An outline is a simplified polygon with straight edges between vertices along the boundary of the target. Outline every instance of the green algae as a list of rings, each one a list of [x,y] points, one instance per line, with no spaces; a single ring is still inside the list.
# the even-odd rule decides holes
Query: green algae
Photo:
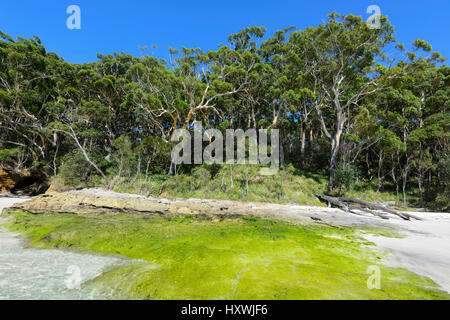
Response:
[[[49,214],[33,215],[21,212],[9,212],[14,220],[7,225],[8,230],[24,233],[28,238],[30,246],[42,248],[59,248],[125,256],[140,261],[108,271],[85,285],[101,291],[112,291],[117,299],[436,299],[450,299],[449,295],[439,289],[431,279],[419,276],[404,269],[389,268],[382,265],[383,253],[370,248],[371,243],[361,237],[361,232],[395,236],[392,232],[375,229],[336,228],[329,226],[314,224],[300,226],[286,222],[252,217],[214,218],[203,216],[184,216],[105,215],[88,217],[66,214]],[[368,290],[368,266],[378,266],[381,271],[381,289]]]

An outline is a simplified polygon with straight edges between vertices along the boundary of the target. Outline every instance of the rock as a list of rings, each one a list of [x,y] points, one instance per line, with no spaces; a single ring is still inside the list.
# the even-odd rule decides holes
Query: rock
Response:
[[[11,172],[9,172],[2,168],[0,168],[0,192],[10,192],[14,187],[18,181],[19,176],[18,175]]]
[[[128,199],[108,197],[99,197],[94,195],[72,194],[69,192],[63,193],[51,192],[35,197],[32,199],[14,206],[14,209],[24,210],[33,213],[72,213],[81,215],[119,213],[130,213],[159,214],[169,208],[168,206],[152,201],[135,198]]]
[[[48,189],[48,185],[46,176],[42,173],[37,170],[27,170],[17,171],[9,170],[5,168],[0,168],[0,192],[9,192],[16,195],[35,195],[43,193]]]
[[[26,196],[34,196],[45,192],[48,188],[48,184],[47,177],[43,171],[37,168],[18,171],[12,170],[2,167],[0,169],[0,192],[9,192],[15,195]]]
[[[11,210],[17,209],[36,214],[45,213],[69,213],[81,215],[126,214],[191,216],[192,215],[201,215],[214,219],[226,217],[231,218],[252,215],[262,217],[272,217],[289,221],[295,220],[297,224],[300,223],[298,218],[292,218],[293,211],[303,209],[292,209],[286,206],[260,203],[246,203],[234,201],[216,200],[188,200],[180,199],[164,201],[158,199],[145,197],[138,195],[118,193],[101,189],[84,189],[64,192],[51,192],[37,196],[27,201],[14,205]],[[311,223],[310,218],[306,215],[300,219],[307,223]]]
[[[193,211],[186,207],[182,207],[178,209],[177,212],[179,214],[183,214],[188,215],[193,214]]]
[[[55,183],[51,183],[47,190],[45,192],[46,194],[54,192],[63,192],[68,191],[72,189],[71,187],[65,186]]]
[[[139,196],[118,194],[113,192],[108,192],[101,190],[91,190],[91,194],[73,190],[65,192],[48,192],[16,205],[11,209],[17,209],[26,211],[37,214],[42,213],[70,213],[82,215],[115,214],[119,213],[126,214],[159,214],[188,215],[224,213],[224,205],[218,205],[191,203],[186,201],[161,202],[157,199],[152,199]]]

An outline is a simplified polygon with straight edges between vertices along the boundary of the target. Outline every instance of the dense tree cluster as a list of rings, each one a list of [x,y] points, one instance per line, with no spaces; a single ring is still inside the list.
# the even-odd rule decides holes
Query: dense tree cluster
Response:
[[[121,175],[139,175],[168,172],[170,168],[171,134],[178,128],[191,128],[193,121],[202,121],[204,128],[279,129],[281,134],[281,164],[287,163],[306,171],[319,171],[329,175],[329,189],[335,188],[346,173],[356,174],[360,180],[377,179],[380,191],[388,182],[400,194],[410,187],[418,188],[421,203],[438,203],[445,208],[449,203],[449,126],[450,68],[443,64],[444,59],[423,40],[416,40],[410,53],[402,45],[395,43],[393,25],[383,16],[381,29],[369,29],[360,16],[344,16],[332,13],[324,24],[298,31],[290,27],[267,38],[263,27],[247,28],[229,37],[228,45],[221,45],[217,51],[184,48],[179,51],[170,47],[170,62],[150,56],[136,57],[124,53],[98,56],[98,62],[79,65],[66,62],[54,53],[47,52],[38,37],[15,40],[1,32],[0,45],[0,164],[11,169],[37,168],[49,176],[65,171],[64,163],[78,164],[85,180],[92,174],[101,175],[109,185],[110,172]]]

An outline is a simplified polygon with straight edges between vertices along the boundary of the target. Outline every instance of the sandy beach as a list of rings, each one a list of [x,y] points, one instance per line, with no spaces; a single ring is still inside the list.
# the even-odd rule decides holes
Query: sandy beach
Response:
[[[176,210],[192,211],[204,206],[210,211],[218,210],[224,213],[252,214],[260,216],[269,216],[273,218],[292,219],[309,222],[313,220],[317,222],[340,226],[367,226],[380,227],[395,231],[404,236],[403,238],[394,238],[381,236],[363,235],[366,239],[376,244],[379,249],[390,252],[384,263],[389,266],[404,268],[423,276],[429,277],[450,294],[450,213],[422,212],[413,213],[424,220],[416,220],[406,221],[394,215],[389,215],[390,219],[385,220],[366,214],[359,215],[349,214],[337,209],[331,208],[291,205],[283,205],[264,203],[240,203],[231,201],[192,199],[159,199],[137,195],[117,193],[100,189],[83,189],[85,190],[72,191],[57,195],[61,197],[76,197],[78,202],[88,204],[91,208],[93,203],[98,202],[115,204],[119,199],[131,207],[135,206],[142,208],[160,206],[165,208],[160,210],[172,211],[171,206],[175,206]],[[0,197],[0,209],[28,200],[14,198]]]

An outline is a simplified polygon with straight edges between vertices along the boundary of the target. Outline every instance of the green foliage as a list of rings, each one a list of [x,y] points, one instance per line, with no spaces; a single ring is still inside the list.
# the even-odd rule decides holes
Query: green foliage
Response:
[[[108,169],[106,173],[114,186],[121,183],[151,182],[151,175],[165,175],[171,167],[172,133],[179,128],[192,129],[193,121],[201,121],[204,128],[219,129],[224,135],[227,129],[280,129],[284,163],[311,176],[332,172],[338,161],[353,163],[359,179],[368,185],[377,177],[380,191],[386,186],[396,193],[418,194],[419,202],[434,203],[440,172],[437,168],[442,154],[449,154],[450,68],[442,63],[446,60],[423,39],[413,41],[411,53],[401,44],[395,44],[405,58],[394,64],[387,49],[394,40],[394,26],[383,15],[380,29],[371,30],[360,16],[332,13],[320,24],[301,30],[289,27],[267,36],[265,27],[249,27],[231,35],[227,44],[221,44],[217,50],[204,52],[201,48],[170,49],[169,63],[150,56],[134,57],[126,53],[98,54],[98,61],[81,65],[68,63],[54,53],[48,53],[38,37],[14,39],[0,32],[0,123],[1,163],[13,169],[36,167],[47,177],[62,171],[66,177],[76,176],[71,184],[98,182],[97,173],[85,173],[92,169],[80,155],[75,155],[87,168],[73,174],[68,171],[78,166],[69,159],[74,149],[84,149],[97,167]],[[228,166],[205,166],[213,182],[209,183],[196,174],[197,165],[182,165],[177,167],[177,173],[185,176],[175,188],[187,193],[202,188],[199,184],[208,185],[211,192],[205,190],[202,196],[227,196],[217,193]],[[248,195],[229,190],[231,198],[265,198],[282,200],[289,192],[278,175],[268,186],[263,178],[249,185]],[[340,190],[348,189],[350,176],[339,176]],[[153,193],[156,186],[143,184],[138,190]],[[445,203],[444,195],[439,195],[439,203]],[[333,175],[328,186],[333,187]],[[250,177],[256,169],[250,168]]]
[[[115,148],[115,152],[113,153],[115,161],[116,162],[113,170],[118,170],[118,176],[124,175],[130,177],[133,173],[136,166],[136,154],[134,150],[133,151],[133,146],[130,140],[127,135],[123,135],[113,141],[113,147]]]
[[[78,116],[81,117],[86,118],[88,121],[96,123],[103,123],[111,121],[114,117],[114,115],[108,107],[97,101],[82,101],[81,106],[77,110]]]
[[[340,192],[350,191],[352,187],[356,181],[356,174],[357,174],[355,166],[349,163],[341,162],[340,162],[336,168],[335,185],[336,188],[340,190]]]
[[[447,155],[440,159],[437,165],[437,170],[439,174],[438,177],[437,190],[432,194],[431,207],[441,210],[450,211],[450,157]]]
[[[312,174],[308,171],[300,171],[291,165],[274,176],[262,176],[259,171],[262,167],[238,165],[233,167],[233,179],[231,179],[231,167],[227,165],[220,168],[215,177],[211,177],[210,169],[204,165],[195,167],[192,171],[169,177],[165,174],[152,174],[146,178],[144,173],[137,177],[128,178],[124,176],[115,183],[114,191],[121,192],[148,195],[153,197],[176,198],[199,198],[246,201],[270,202],[274,203],[325,206],[314,195],[323,194],[327,192],[327,179],[325,175]],[[383,192],[377,192],[377,183],[360,181],[354,184],[353,189],[346,192],[349,196],[378,202],[395,201],[396,197],[395,191],[390,187]],[[415,194],[412,192],[407,195],[409,199],[415,199]],[[248,168],[248,193],[246,187],[246,172]]]
[[[14,157],[18,155],[21,151],[21,148],[15,148],[9,149],[4,148],[0,149],[0,163],[4,162],[5,163],[11,162]],[[1,148],[1,144],[0,146]]]
[[[88,183],[90,174],[92,173],[93,169],[86,161],[81,151],[77,150],[72,152],[65,155],[62,160],[62,164],[59,169],[59,177],[63,183],[69,186],[79,186]]]
[[[59,169],[57,178],[59,183],[74,187],[78,187],[82,186],[84,187],[92,185],[92,177],[98,174],[93,167],[87,162],[81,150],[76,150],[66,154],[62,159],[62,163]],[[104,168],[108,166],[108,162],[98,153],[94,152],[89,152],[88,154],[91,159],[97,163],[100,167]]]
[[[135,150],[142,152],[146,155],[149,167],[151,173],[158,174],[162,174],[167,173],[170,166],[171,158],[171,152],[174,145],[172,143],[164,141],[161,137],[155,136],[150,136],[144,138],[141,143],[140,147]]]

